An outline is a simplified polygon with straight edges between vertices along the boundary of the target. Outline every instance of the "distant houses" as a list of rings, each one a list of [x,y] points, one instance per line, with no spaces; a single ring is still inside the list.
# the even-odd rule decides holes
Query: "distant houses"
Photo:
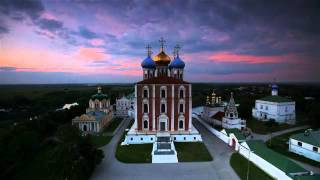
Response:
[[[256,100],[255,105],[252,110],[252,116],[258,120],[267,121],[274,119],[273,120],[279,123],[295,124],[296,117],[295,108],[295,103],[294,101],[284,97],[278,95],[278,86],[274,84],[272,87],[271,96],[268,96],[261,99]]]
[[[313,160],[320,162],[320,130],[312,131],[314,130],[309,129],[302,133],[295,134],[291,136],[290,135],[289,144],[289,151],[306,157]]]

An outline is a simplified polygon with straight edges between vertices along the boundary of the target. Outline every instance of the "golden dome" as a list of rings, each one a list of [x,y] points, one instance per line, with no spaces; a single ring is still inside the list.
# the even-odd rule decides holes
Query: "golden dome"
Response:
[[[153,59],[156,63],[156,64],[163,65],[168,65],[170,63],[171,59],[164,51],[161,51],[158,55],[154,56]]]

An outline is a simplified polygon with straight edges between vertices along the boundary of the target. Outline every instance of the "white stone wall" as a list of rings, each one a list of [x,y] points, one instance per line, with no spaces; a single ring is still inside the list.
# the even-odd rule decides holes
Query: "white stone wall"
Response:
[[[293,179],[288,176],[281,170],[271,164],[251,151],[249,151],[249,148],[245,141],[239,145],[239,153],[247,159],[248,159],[261,169],[272,177],[276,179],[283,180],[291,180]]]
[[[206,127],[207,131],[208,130],[215,135],[220,139],[226,143],[229,144],[229,137],[225,134],[224,134],[221,132],[215,129],[206,123],[196,115],[194,114],[193,113],[192,117],[197,119],[202,125]]]
[[[289,151],[293,152],[300,155],[304,156],[310,159],[312,159],[316,161],[320,162],[320,149],[318,146],[318,150],[317,152],[313,151],[313,148],[314,146],[310,144],[295,140],[290,138],[289,143]],[[302,144],[302,146],[300,146],[299,147],[298,142],[301,142]]]
[[[231,119],[224,117],[222,121],[222,127],[225,128],[229,129],[233,128],[242,129],[240,128],[245,128],[246,126],[247,125],[241,123],[245,120],[239,119],[241,118]]]
[[[146,134],[147,135],[137,134],[127,134],[125,139],[123,143],[126,144],[141,144],[152,143],[156,142],[156,135]],[[172,140],[175,142],[202,142],[202,138],[200,134],[184,134],[186,135],[180,134],[182,135],[176,134],[178,135],[170,135]]]

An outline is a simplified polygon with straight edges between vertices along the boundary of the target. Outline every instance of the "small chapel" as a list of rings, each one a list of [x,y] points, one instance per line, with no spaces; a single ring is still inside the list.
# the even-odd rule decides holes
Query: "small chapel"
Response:
[[[76,117],[72,120],[72,125],[74,125],[78,127],[82,132],[87,133],[96,133],[100,132],[107,123],[112,119],[113,115],[113,110],[111,105],[110,104],[110,99],[107,95],[102,92],[102,88],[99,86],[97,89],[98,92],[96,94],[92,95],[89,101],[89,106],[86,110],[86,113]]]

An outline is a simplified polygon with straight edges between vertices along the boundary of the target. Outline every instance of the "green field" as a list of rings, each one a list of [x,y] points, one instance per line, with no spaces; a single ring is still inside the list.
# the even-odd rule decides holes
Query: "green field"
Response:
[[[289,133],[274,137],[270,140],[267,141],[266,144],[269,148],[286,156],[299,161],[315,166],[320,168],[320,163],[310,159],[304,157],[294,153],[288,151],[288,145],[289,137],[294,134],[303,132],[306,130],[300,130],[292,132]]]
[[[195,162],[208,161],[212,161],[213,159],[209,152],[204,144],[205,143],[195,142],[186,143],[184,142],[174,142],[175,146],[178,156],[178,161],[181,162]]]
[[[233,153],[230,160],[230,164],[240,178],[240,179],[245,180],[247,179],[248,161],[248,160],[238,153]],[[249,179],[252,180],[272,180],[273,178],[271,177],[262,170],[252,163],[250,161],[249,168]]]
[[[251,128],[251,129],[254,133],[263,134],[269,134],[271,132],[281,131],[282,130],[295,127],[299,125],[280,124],[276,123],[271,126],[269,126],[267,122],[260,121],[253,118],[252,118],[248,120],[247,121],[247,127]]]
[[[125,133],[127,132],[124,132],[121,138],[118,143],[116,151],[116,155],[117,160],[126,163],[151,163],[152,159],[151,155],[152,149],[153,144],[134,144],[121,146],[121,141],[122,143],[125,138]]]

